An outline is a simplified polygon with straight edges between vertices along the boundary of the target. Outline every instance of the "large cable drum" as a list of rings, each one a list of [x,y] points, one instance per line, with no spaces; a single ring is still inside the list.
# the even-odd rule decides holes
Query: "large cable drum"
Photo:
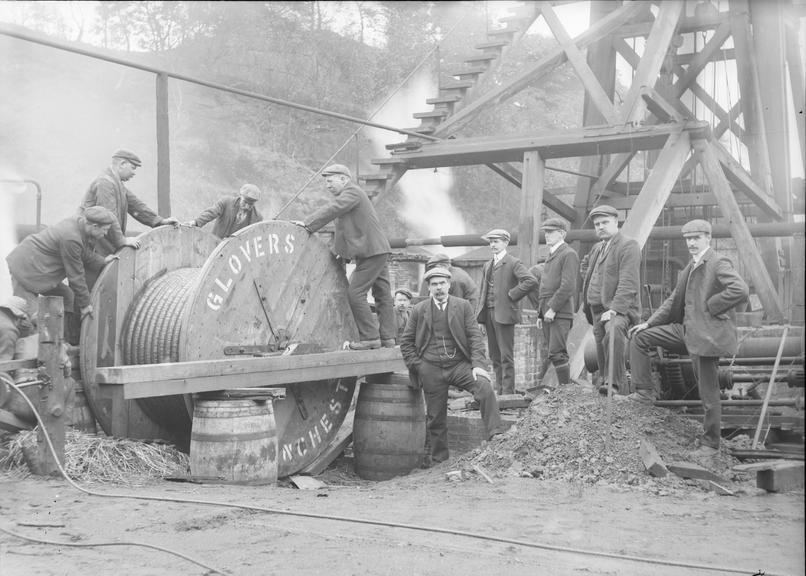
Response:
[[[298,353],[335,350],[358,335],[347,300],[347,283],[344,273],[327,247],[300,227],[286,222],[274,221],[254,224],[210,247],[208,234],[194,228],[159,228],[142,235],[140,251],[126,251],[113,272],[107,268],[92,294],[100,312],[81,332],[87,337],[84,347],[94,357],[81,364],[87,371],[101,365],[144,364],[236,357],[240,355]],[[355,377],[289,385],[285,398],[273,401],[280,450],[278,472],[281,477],[296,472],[317,457],[337,432],[352,399]],[[138,400],[136,409],[122,399],[129,413],[127,437],[161,436],[186,447],[190,434],[192,398],[169,396]],[[107,303],[112,286],[118,287],[117,300],[129,300],[126,307],[115,301],[116,364],[101,364],[108,359],[97,352],[107,347],[103,335],[113,303]],[[94,385],[101,411],[98,419],[105,431],[114,433],[116,418],[113,405],[104,409],[107,385]],[[158,252],[181,252],[186,249],[168,246],[196,244],[198,256],[209,248],[205,258],[173,258],[170,265],[155,266]],[[137,261],[143,257],[153,262],[147,266],[138,266]],[[100,282],[108,274],[115,277],[113,281]],[[140,425],[140,411],[149,422]],[[135,286],[119,288],[134,281]],[[149,271],[139,275],[141,267]]]

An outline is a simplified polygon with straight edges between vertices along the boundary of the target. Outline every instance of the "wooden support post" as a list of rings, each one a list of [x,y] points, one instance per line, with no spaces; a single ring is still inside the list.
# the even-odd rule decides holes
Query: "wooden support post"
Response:
[[[649,175],[622,228],[624,234],[638,241],[639,245],[643,248],[653,227],[658,219],[675,184],[681,169],[691,150],[691,146],[688,133],[683,132],[670,136],[660,154],[654,168]]]
[[[791,91],[793,99],[797,130],[800,146],[802,169],[806,172],[806,123],[802,115],[806,112],[806,73],[804,72],[803,59],[798,41],[798,34],[799,18],[788,17],[787,21],[786,38],[786,58],[789,72]]]
[[[35,472],[44,475],[58,474],[58,465],[64,463],[66,405],[67,391],[67,382],[64,376],[61,358],[64,326],[64,311],[62,297],[38,296],[39,345],[38,352],[38,362],[46,375],[45,382],[40,388],[39,412],[57,456],[58,462],[53,457],[46,441],[42,427],[38,428],[38,465],[42,467]]]
[[[782,308],[761,254],[750,233],[746,222],[718,160],[717,156],[706,139],[694,139],[693,148],[709,182],[711,190],[716,196],[723,216],[727,221],[739,255],[762,303],[767,317],[771,322],[781,322],[783,318]]]
[[[762,190],[758,186],[755,182],[742,166],[734,159],[726,149],[713,138],[709,141],[729,180],[760,208],[770,219],[777,221],[782,221],[783,214],[781,209],[773,197],[769,196]]]
[[[549,3],[541,3],[540,10],[548,26],[565,53],[586,91],[586,95],[609,124],[618,124],[618,117],[610,98],[591,69],[582,53],[567,32]]]
[[[537,251],[539,243],[539,237],[544,189],[545,163],[537,151],[526,151],[523,156],[523,176],[521,206],[521,217],[519,226],[518,243],[520,259],[528,268],[537,262]]]
[[[156,78],[156,128],[157,150],[157,178],[158,212],[161,216],[166,217],[171,215],[170,187],[170,145],[169,112],[168,77],[165,73],[157,73]]]

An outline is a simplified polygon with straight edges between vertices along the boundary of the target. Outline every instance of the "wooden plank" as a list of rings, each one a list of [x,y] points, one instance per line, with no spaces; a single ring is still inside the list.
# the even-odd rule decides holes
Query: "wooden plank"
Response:
[[[730,127],[739,138],[743,138],[744,131],[736,124],[735,120],[741,112],[741,101],[737,101],[727,113],[727,118],[720,120],[719,124],[713,129],[713,140],[718,141]],[[692,155],[688,160],[681,171],[680,179],[685,179],[696,166],[698,164],[696,156]]]
[[[170,141],[168,75],[159,72],[156,76],[156,134],[157,156],[157,189],[158,211],[161,216],[170,216],[171,212],[170,189]]]
[[[738,256],[742,261],[749,276],[762,303],[768,320],[774,323],[783,320],[782,308],[772,281],[759,251],[756,246],[730,187],[729,183],[721,167],[716,153],[708,141],[701,139],[694,139],[693,148],[709,182],[712,191],[717,197],[722,215],[727,221],[737,247]]]
[[[521,207],[519,227],[519,257],[527,267],[535,265],[537,257],[537,252],[540,240],[539,235],[540,231],[543,200],[545,172],[545,163],[537,151],[526,151],[523,156],[523,176],[521,196]]]
[[[511,81],[497,88],[488,91],[439,125],[434,134],[443,138],[453,134],[473,119],[489,105],[505,101],[553,70],[567,60],[565,53],[562,49],[558,48],[542,58],[535,64],[527,68]],[[630,2],[594,24],[583,33],[574,39],[574,43],[581,49],[605,37],[645,9],[644,5],[639,2]]]
[[[619,119],[612,102],[577,46],[567,32],[549,3],[539,4],[539,9],[551,31],[565,53],[586,91],[586,95],[609,124],[617,124]]]
[[[33,369],[37,368],[37,358],[31,358],[29,359],[23,359],[0,361],[0,372],[8,372],[19,369]]]
[[[733,465],[732,470],[739,472],[755,472],[763,470],[773,470],[783,466],[788,466],[792,461],[790,460],[779,459],[775,460],[771,460],[756,462]]]
[[[317,354],[256,358],[232,358],[158,364],[149,364],[100,368],[96,369],[96,383],[101,384],[123,384],[125,399],[142,398],[246,387],[284,386],[293,383],[324,380],[377,373],[406,370],[399,348],[383,348],[377,350],[328,352]]]
[[[647,108],[652,114],[662,122],[682,122],[684,119],[681,113],[677,110],[653,88],[646,86],[641,89],[641,96],[644,101]]]
[[[758,488],[762,488],[769,492],[786,492],[804,489],[804,462],[788,462],[787,465],[782,465],[773,469],[761,470],[756,473],[756,484]]]
[[[712,138],[710,140],[711,146],[724,170],[728,180],[744,193],[750,199],[768,216],[777,221],[781,221],[784,214],[774,198],[766,194],[755,182],[750,175],[730,154],[719,142]]]
[[[646,469],[652,476],[659,477],[664,477],[668,474],[668,470],[654,446],[653,444],[644,438],[641,441],[639,448],[639,454]]]
[[[649,175],[622,228],[624,234],[638,241],[639,245],[643,248],[655,223],[659,217],[675,183],[682,167],[691,150],[689,135],[683,131],[670,137],[660,154],[654,168]]]
[[[292,483],[299,489],[306,490],[317,490],[328,487],[325,483],[309,476],[299,475],[292,475],[288,477]]]
[[[790,76],[791,92],[793,98],[794,110],[806,110],[806,74],[804,70],[804,61],[798,39],[798,32],[799,20],[789,16],[787,20],[786,39],[786,59]],[[806,123],[802,119],[796,123],[801,155],[801,169],[806,171]]]
[[[693,463],[687,462],[673,462],[668,465],[668,470],[683,478],[706,480],[721,483],[725,481],[717,475],[703,467]]]
[[[675,34],[678,22],[683,9],[684,2],[680,0],[668,0],[660,3],[659,11],[647,40],[645,50],[633,77],[631,86],[624,100],[618,117],[625,122],[636,122],[642,118],[644,110],[640,96],[640,91],[643,86],[654,86],[667,54],[671,41]]]
[[[717,29],[711,38],[700,51],[698,51],[685,71],[680,67],[675,67],[679,77],[678,81],[674,84],[674,93],[681,94],[696,82],[696,79],[731,34],[731,29],[730,22],[724,21]]]
[[[62,338],[64,327],[64,312],[63,299],[60,297],[39,295],[38,300],[39,345],[38,352],[38,361],[50,378],[50,382],[45,386],[40,387],[40,394],[38,410],[44,426],[47,430],[55,453],[55,459],[46,441],[42,427],[38,428],[37,436],[38,452],[37,464],[42,468],[34,471],[39,475],[59,474],[59,465],[64,463],[64,456],[66,429],[67,399],[68,386],[61,367]]]
[[[678,30],[679,34],[705,31],[718,28],[723,23],[729,19],[729,14],[726,12],[719,12],[716,16],[704,18],[693,16],[684,17],[680,19]],[[619,39],[646,36],[649,34],[652,26],[652,21],[645,21],[625,25],[621,27],[613,33]]]
[[[468,165],[484,163],[521,161],[525,151],[537,150],[543,159],[615,153],[631,150],[659,149],[664,146],[669,135],[683,130],[704,137],[709,123],[697,121],[688,121],[682,124],[672,124],[641,126],[621,126],[593,127],[560,131],[531,136],[459,138],[424,144],[418,151],[398,151],[394,154],[408,160],[410,169]]]

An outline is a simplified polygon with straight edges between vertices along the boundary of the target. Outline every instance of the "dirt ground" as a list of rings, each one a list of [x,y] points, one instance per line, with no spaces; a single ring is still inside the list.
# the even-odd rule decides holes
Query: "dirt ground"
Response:
[[[330,486],[317,490],[299,490],[284,482],[278,487],[221,486],[153,481],[141,486],[94,485],[95,491],[249,504],[281,511],[372,520],[471,533],[520,543],[485,540],[468,536],[229,508],[223,506],[110,498],[82,494],[62,480],[0,476],[0,527],[29,536],[68,543],[137,541],[171,548],[230,575],[348,575],[555,574],[559,575],[804,574],[804,493],[775,495],[744,488],[739,496],[722,496],[703,490],[652,493],[630,487],[592,485],[521,477],[495,477],[492,484],[479,475],[464,473],[461,480],[449,480],[445,473],[462,468],[456,459],[385,482],[364,482],[351,474],[351,458],[343,457],[321,478]],[[120,573],[135,576],[214,573],[172,555],[139,547],[73,548],[27,542],[0,532],[0,575],[29,576]],[[706,570],[667,563],[704,565],[715,569]],[[600,553],[635,557],[631,559],[606,557]]]

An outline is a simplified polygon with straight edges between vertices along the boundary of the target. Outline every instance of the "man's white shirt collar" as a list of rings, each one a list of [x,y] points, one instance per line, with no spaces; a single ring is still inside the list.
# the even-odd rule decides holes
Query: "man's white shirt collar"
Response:
[[[710,250],[710,246],[698,254],[697,255],[693,255],[692,258],[694,263],[694,267],[698,266],[704,255]]]
[[[503,250],[499,253],[494,255],[493,259],[496,264],[507,254],[506,250]]]
[[[550,252],[550,254],[554,254],[556,251],[558,249],[565,243],[563,239],[556,244],[552,246],[549,248]]]

